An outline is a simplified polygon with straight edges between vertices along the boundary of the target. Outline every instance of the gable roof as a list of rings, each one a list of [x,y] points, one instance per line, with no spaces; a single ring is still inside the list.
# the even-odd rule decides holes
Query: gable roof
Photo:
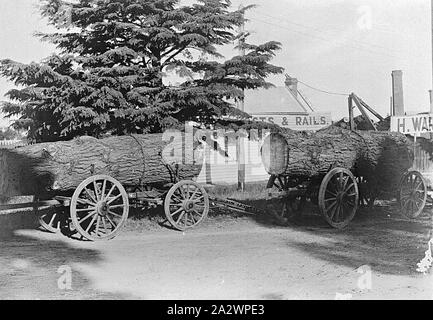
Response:
[[[297,99],[287,87],[274,87],[267,89],[245,90],[244,107],[245,112],[250,114],[271,113],[295,113],[308,114],[307,110],[301,102],[301,101]]]

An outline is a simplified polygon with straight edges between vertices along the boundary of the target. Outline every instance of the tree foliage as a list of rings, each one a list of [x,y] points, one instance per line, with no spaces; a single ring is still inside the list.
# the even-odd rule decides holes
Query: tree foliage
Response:
[[[283,72],[282,68],[269,64],[281,44],[273,41],[258,45],[249,44],[245,41],[240,41],[240,47],[245,51],[245,55],[235,56],[225,61],[219,51],[222,46],[234,43],[241,37],[246,38],[247,34],[239,35],[238,29],[244,21],[244,14],[251,6],[236,10],[230,10],[230,1],[218,0],[200,0],[191,5],[184,5],[178,0],[78,0],[74,1],[46,0],[41,3],[41,13],[58,32],[50,34],[36,34],[43,40],[56,45],[58,52],[38,63],[25,64],[6,59],[0,61],[0,74],[15,83],[17,87],[6,94],[9,101],[3,103],[3,112],[10,116],[19,116],[13,126],[17,128],[29,128],[29,136],[37,141],[48,141],[72,138],[79,135],[123,134],[134,133],[158,132],[189,120],[211,123],[222,116],[239,114],[231,102],[244,98],[242,90],[271,86],[266,80],[267,76]],[[184,82],[175,86],[167,84],[166,77],[174,73]]]

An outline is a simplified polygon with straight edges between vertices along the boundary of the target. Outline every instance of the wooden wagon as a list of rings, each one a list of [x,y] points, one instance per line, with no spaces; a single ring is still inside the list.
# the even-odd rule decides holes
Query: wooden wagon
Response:
[[[349,162],[331,163],[327,169],[317,170],[315,175],[293,175],[287,168],[290,161],[290,147],[282,135],[274,134],[269,137],[267,148],[276,149],[266,151],[267,155],[271,154],[271,159],[264,159],[267,169],[271,174],[266,188],[274,189],[283,194],[279,216],[286,220],[300,211],[308,199],[318,206],[323,217],[330,226],[340,229],[346,227],[353,219],[360,206],[367,206],[371,207],[376,199],[384,198],[388,199],[393,198],[397,200],[402,214],[411,219],[418,217],[422,212],[428,200],[428,185],[422,174],[417,171],[407,170],[408,166],[397,166],[393,169],[394,179],[397,183],[381,188],[381,184],[376,181],[381,179],[380,170],[366,176],[363,171],[358,169],[356,164]]]
[[[117,235],[125,224],[129,214],[130,206],[152,207],[163,204],[166,219],[174,228],[181,231],[195,227],[205,219],[209,211],[209,197],[205,189],[196,182],[188,180],[182,180],[175,183],[169,183],[160,189],[150,188],[146,185],[136,186],[124,186],[116,179],[108,175],[93,175],[83,181],[70,196],[60,195],[45,196],[45,198],[35,198],[33,202],[14,204],[0,205],[0,210],[9,210],[25,208],[33,208],[38,215],[40,224],[46,231],[57,232],[62,228],[68,233],[77,233],[85,239],[93,241],[111,239]]]

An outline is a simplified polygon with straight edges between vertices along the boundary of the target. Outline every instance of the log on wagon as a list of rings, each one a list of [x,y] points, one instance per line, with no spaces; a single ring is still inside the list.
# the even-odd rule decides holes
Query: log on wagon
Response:
[[[108,137],[104,139],[98,139],[91,137],[82,137],[69,141],[64,141],[31,145],[10,150],[0,150],[0,197],[7,198],[15,196],[41,194],[52,192],[61,193],[73,190],[83,181],[91,175],[102,174],[112,176],[124,186],[133,186],[143,184],[161,184],[173,181],[173,169],[181,179],[191,179],[200,173],[203,161],[200,143],[194,142],[192,137],[189,142],[185,134],[176,131],[171,134],[151,134]],[[191,149],[187,151],[186,144]]]
[[[427,193],[420,174],[409,172],[413,164],[413,155],[411,143],[404,135],[398,133],[371,131],[352,131],[333,127],[315,133],[283,131],[269,135],[262,146],[262,160],[267,172],[272,176],[267,184],[269,188],[275,187],[281,191],[290,191],[294,189],[305,189],[305,194],[297,193],[300,199],[307,196],[318,205],[327,222],[333,227],[340,228],[347,226],[354,216],[358,208],[359,202],[366,195],[365,191],[369,191],[372,196],[379,193],[406,197],[410,194],[412,204],[404,209],[409,211],[409,215],[419,214],[425,204]],[[402,180],[404,186],[410,186],[402,191]]]

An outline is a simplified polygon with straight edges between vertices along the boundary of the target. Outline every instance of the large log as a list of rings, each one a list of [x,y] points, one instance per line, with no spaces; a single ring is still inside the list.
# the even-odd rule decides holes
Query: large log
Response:
[[[178,172],[181,179],[191,179],[197,176],[201,170],[202,160],[200,152],[196,152],[193,160],[191,150],[199,145],[192,142],[187,146],[192,149],[185,153],[185,137],[183,133],[180,139],[172,139],[165,142],[162,134],[146,134],[148,135],[119,136],[100,139],[89,137],[82,137],[71,141],[35,144],[10,150],[0,149],[0,197],[4,199],[14,196],[41,194],[52,191],[59,192],[65,192],[73,190],[84,180],[94,174],[106,174],[115,178],[125,185],[133,185],[171,182],[171,172],[167,167],[167,157],[163,157],[163,152],[174,150],[186,161],[176,161],[179,165]],[[184,156],[188,156],[188,163]]]
[[[271,134],[265,141],[262,148],[262,160],[268,173],[275,175],[285,175],[295,178],[311,178],[324,176],[332,167],[338,166],[352,170],[357,176],[362,176],[380,190],[385,191],[392,191],[398,186],[401,176],[413,165],[413,154],[410,142],[404,135],[398,133],[365,131],[351,131],[339,128],[329,128],[331,129],[313,133],[287,131]]]

